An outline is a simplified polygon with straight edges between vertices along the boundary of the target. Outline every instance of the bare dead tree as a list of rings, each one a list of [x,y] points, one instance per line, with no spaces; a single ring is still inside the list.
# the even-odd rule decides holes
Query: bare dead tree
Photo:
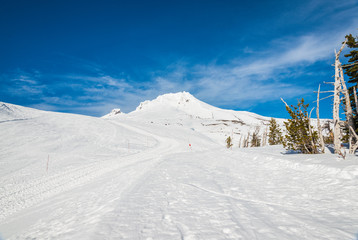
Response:
[[[247,138],[244,136],[242,147],[245,148],[246,148],[246,146]]]
[[[354,96],[356,109],[356,113],[358,116],[358,104],[357,106],[358,102],[356,91],[356,87],[354,85],[353,90]]]
[[[320,86],[319,84],[317,95],[317,107],[316,112],[317,120],[318,136],[320,141],[321,153],[324,153],[325,149],[325,145],[323,137],[322,128],[320,123],[319,112],[319,104],[320,90]]]
[[[244,147],[246,148],[249,147],[250,133],[249,131],[246,139],[245,137],[244,143]]]
[[[342,45],[338,53],[335,50],[335,72],[334,93],[333,113],[334,129],[333,127],[334,138],[334,147],[335,153],[339,153],[341,149],[341,130],[339,122],[340,122],[339,113],[340,104],[341,100],[340,95],[342,91],[342,88],[340,74],[340,68],[341,64],[339,60],[339,57],[342,51],[346,44],[347,39]]]
[[[260,145],[261,140],[259,138],[260,126],[256,126],[252,135],[252,138],[250,143],[250,147],[259,147]]]
[[[340,74],[340,79],[342,87],[342,91],[344,95],[345,102],[345,106],[346,124],[348,125],[349,133],[349,153],[352,154],[353,154],[352,150],[353,144],[353,138],[354,136],[352,132],[351,133],[351,129],[354,129],[354,124],[353,113],[351,105],[349,93],[345,82],[343,72],[342,66],[340,63],[339,68]]]
[[[334,141],[334,145],[335,153],[341,154],[341,139],[342,135],[341,128],[347,128],[349,132],[349,154],[354,154],[357,148],[358,137],[354,130],[355,126],[352,107],[349,92],[345,83],[342,65],[339,59],[340,55],[342,51],[346,45],[347,40],[346,38],[338,52],[335,51],[335,72],[334,93],[333,114],[334,126],[333,131]],[[339,117],[339,111],[340,105],[343,100],[344,102],[344,112],[346,117],[346,121],[341,121]],[[358,102],[355,87],[353,93],[356,106]],[[356,111],[358,115],[358,108],[356,107]]]
[[[263,131],[262,144],[260,145],[265,146],[266,146],[267,140],[267,134],[268,136],[267,131],[267,126],[264,132]]]
[[[313,148],[313,153],[318,153],[318,151],[316,145],[314,141],[313,135],[313,131],[311,127],[311,117],[312,111],[315,109],[313,108],[312,108],[308,116],[307,115],[308,119],[308,123],[309,133],[309,137],[311,144]]]
[[[289,108],[288,104],[282,99],[284,98],[281,98],[281,101],[285,104],[286,108]]]
[[[358,141],[356,141],[354,145],[352,147],[352,154],[354,154],[358,147]],[[356,140],[357,138],[358,140],[358,137],[356,133],[353,128],[350,127],[350,129],[353,134]]]

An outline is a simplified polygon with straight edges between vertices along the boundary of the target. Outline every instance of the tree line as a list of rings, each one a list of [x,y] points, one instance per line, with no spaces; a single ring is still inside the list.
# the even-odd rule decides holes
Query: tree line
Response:
[[[325,148],[325,144],[334,144],[334,149],[335,153],[342,155],[341,148],[341,143],[347,143],[349,147],[349,153],[354,154],[358,147],[358,101],[357,97],[358,73],[358,36],[354,37],[350,34],[345,36],[345,39],[339,51],[335,53],[335,75],[334,82],[328,82],[334,86],[332,91],[320,92],[320,86],[318,87],[316,104],[317,127],[316,131],[311,124],[311,114],[313,109],[308,113],[309,104],[305,104],[304,99],[299,99],[297,106],[289,105],[282,99],[291,118],[284,122],[285,135],[274,118],[271,118],[269,125],[269,132],[265,131],[262,136],[259,136],[259,127],[256,128],[253,133],[248,133],[244,140],[240,139],[239,147],[256,147],[267,144],[271,145],[282,144],[288,150],[293,150],[308,154],[324,153]],[[332,130],[329,123],[325,123],[321,126],[319,115],[319,101],[329,97],[333,97],[333,126]],[[340,54],[346,46],[351,49],[349,53],[343,56],[349,59],[347,64],[341,64],[340,59]],[[339,116],[340,109],[343,109],[346,118],[342,121]],[[230,136],[226,140],[228,148],[232,147],[232,140]],[[333,93],[329,96],[321,99],[319,95],[323,93]],[[344,74],[348,76],[349,87],[348,88],[344,78]],[[323,136],[323,130],[327,132]]]

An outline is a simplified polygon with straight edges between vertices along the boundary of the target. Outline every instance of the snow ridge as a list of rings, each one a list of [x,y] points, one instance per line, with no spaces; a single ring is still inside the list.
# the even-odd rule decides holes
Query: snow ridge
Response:
[[[113,109],[109,114],[103,116],[102,118],[110,118],[118,115],[123,114],[119,108],[115,108],[117,109]]]
[[[26,120],[26,119],[34,117],[40,114],[42,111],[25,107],[15,105],[7,103],[1,102],[0,103],[0,123],[3,122],[11,121]]]

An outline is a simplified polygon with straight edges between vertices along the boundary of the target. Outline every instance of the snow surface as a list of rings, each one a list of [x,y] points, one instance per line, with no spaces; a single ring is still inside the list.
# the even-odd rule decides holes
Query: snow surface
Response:
[[[109,118],[119,114],[122,114],[121,110],[119,108],[115,108],[117,109],[114,109],[108,114],[102,117],[105,118]]]
[[[255,114],[218,109],[199,101],[187,93],[162,95],[155,100],[142,103],[133,113],[96,118],[78,115],[40,111],[0,102],[0,239],[206,239],[358,239],[358,159],[354,155],[343,160],[332,154],[315,155],[287,154],[281,146],[225,149],[222,142],[225,135],[235,131],[244,134],[256,125],[260,125],[270,119]]]

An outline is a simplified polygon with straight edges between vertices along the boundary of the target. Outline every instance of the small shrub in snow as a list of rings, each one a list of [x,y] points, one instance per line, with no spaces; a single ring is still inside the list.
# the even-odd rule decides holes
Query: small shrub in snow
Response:
[[[231,137],[229,136],[226,140],[226,146],[227,148],[231,148],[233,146]]]
[[[269,126],[269,135],[268,133],[269,140],[268,138],[269,145],[274,145],[281,144],[282,140],[282,133],[280,128],[278,124],[274,118],[271,118]]]
[[[310,126],[310,120],[307,112],[307,108],[310,104],[304,104],[304,99],[301,99],[298,103],[298,105],[289,107],[290,106],[286,105],[286,109],[292,118],[287,121],[288,122],[284,122],[286,128],[287,134],[283,138],[283,144],[286,149],[291,150],[297,150],[303,153],[308,154],[314,154],[319,153],[318,148],[318,137],[317,132],[312,130],[312,126]]]

